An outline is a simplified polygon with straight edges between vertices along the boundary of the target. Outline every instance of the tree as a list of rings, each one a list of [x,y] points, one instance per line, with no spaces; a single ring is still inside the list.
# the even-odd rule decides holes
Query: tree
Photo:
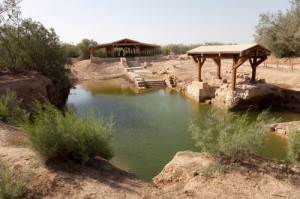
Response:
[[[21,19],[20,14],[21,16],[20,8],[18,5],[20,1],[14,0],[6,0],[1,4],[0,5],[0,52],[2,56],[2,59],[0,59],[0,69],[6,67],[10,70],[10,71],[15,72],[17,65],[17,60],[19,52],[19,26],[21,22]]]
[[[93,40],[85,39],[83,39],[78,45],[77,43],[77,47],[80,55],[80,59],[89,59],[90,57],[89,51],[86,49],[91,45],[97,45],[97,42]]]
[[[291,0],[291,9],[287,10],[285,14],[280,11],[274,14],[270,13],[265,13],[260,15],[259,23],[256,27],[256,32],[254,36],[256,42],[261,44],[269,48],[275,55],[279,57],[283,57],[300,56],[300,0]]]
[[[41,23],[33,21],[32,19],[21,19],[21,13],[18,4],[21,1],[15,0],[5,0],[0,5],[0,66],[0,70],[7,70],[14,73],[21,69],[32,70],[37,71],[48,77],[61,83],[69,84],[68,75],[67,76],[68,69],[65,67],[68,65],[69,61],[66,50],[61,43],[58,36],[52,28],[48,30]]]
[[[72,44],[65,43],[64,45],[63,43],[63,46],[66,52],[68,57],[71,58],[78,58],[80,56],[78,48],[74,45]]]
[[[261,149],[264,143],[265,139],[264,130],[265,132],[265,124],[272,123],[277,120],[275,118],[271,118],[267,111],[263,111],[263,112],[259,114],[255,121],[251,121],[249,117],[248,113],[241,115],[236,114],[231,112],[225,113],[221,113],[214,111],[210,111],[206,116],[200,128],[195,123],[191,123],[189,130],[191,133],[192,137],[195,141],[198,148],[203,152],[207,152],[217,157],[226,158],[232,158],[235,160],[242,160],[250,154],[257,154]]]

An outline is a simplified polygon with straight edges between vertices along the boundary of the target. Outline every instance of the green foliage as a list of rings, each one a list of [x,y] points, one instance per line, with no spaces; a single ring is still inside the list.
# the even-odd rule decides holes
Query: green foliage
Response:
[[[181,54],[185,54],[188,51],[197,47],[202,46],[222,45],[231,45],[235,43],[230,43],[226,44],[219,42],[206,42],[203,44],[193,44],[189,45],[179,44],[169,44],[161,47],[161,53],[165,55],[169,55],[171,53],[177,54],[177,55]]]
[[[76,45],[70,44],[65,43],[64,45],[63,43],[64,50],[65,48],[66,53],[69,58],[78,58],[80,56],[79,51]]]
[[[294,131],[289,134],[288,145],[288,160],[294,163],[300,163],[300,131]]]
[[[16,173],[12,172],[3,162],[0,162],[0,198],[3,199],[14,199],[21,198],[25,192],[26,187],[26,180],[22,177]]]
[[[21,16],[20,8],[18,5],[19,1],[15,0],[6,0],[2,2],[0,2],[0,51],[1,55],[0,60],[0,68],[1,70],[8,69],[12,72],[15,72],[17,65],[17,61],[19,50],[20,44],[18,36],[18,28],[21,21],[20,14]]]
[[[79,52],[80,56],[80,59],[89,59],[90,57],[89,51],[86,49],[91,45],[97,45],[97,42],[93,40],[85,39],[83,39],[78,45],[77,43],[77,48]]]
[[[183,45],[185,44],[167,44],[169,45],[162,46],[161,51],[162,54],[167,55],[171,53],[171,52],[178,55],[181,54],[185,54],[187,51],[197,47],[201,45],[202,44]]]
[[[85,163],[95,156],[100,156],[107,159],[112,158],[112,152],[110,144],[111,142],[111,134],[113,126],[112,120],[105,124],[101,116],[96,116],[91,110],[85,119],[78,116],[72,111],[68,110],[63,113],[51,104],[47,103],[43,106],[36,102],[36,112],[32,124],[28,121],[23,125],[23,129],[28,136],[31,144],[34,149],[46,160],[65,159],[65,158],[73,160],[77,162]]]
[[[0,96],[0,121],[1,121],[8,124],[14,125],[18,125],[25,120],[26,116],[26,112],[19,107],[19,102],[15,93],[16,92],[8,91],[4,95]]]
[[[62,83],[68,84],[68,70],[65,68],[69,61],[65,50],[60,42],[58,37],[53,29],[47,30],[41,23],[32,21],[31,19],[26,19],[28,20],[23,20],[21,27],[21,36],[20,40],[22,45],[20,56],[20,64],[26,68],[32,70],[36,70],[40,72],[44,75],[53,79],[57,79]]]
[[[260,15],[259,23],[256,27],[256,31],[255,38],[256,42],[261,44],[267,47],[278,57],[283,57],[300,56],[300,0],[291,0],[291,9],[287,10],[285,14],[280,11],[277,13],[265,13]]]
[[[102,57],[102,58],[106,57],[106,53],[104,49],[99,49],[95,51],[94,52],[94,56],[97,57]]]
[[[248,113],[241,115],[236,114],[232,113],[225,113],[221,114],[211,111],[206,116],[202,126],[200,128],[193,123],[190,125],[189,130],[192,134],[192,138],[196,141],[196,145],[204,152],[208,152],[215,156],[226,157],[237,159],[242,159],[248,154],[257,154],[261,149],[264,143],[265,136],[263,132],[264,132],[264,126],[269,122],[273,122],[275,119],[270,118],[268,112],[265,111],[260,114],[255,121],[251,122]]]
[[[15,73],[19,70],[24,70],[22,69],[37,71],[50,78],[58,81],[63,84],[69,84],[68,75],[68,70],[66,67],[69,63],[66,50],[61,43],[58,37],[53,29],[46,29],[41,23],[32,21],[31,19],[21,19],[21,13],[16,0],[7,0],[0,4],[0,54],[1,52],[0,61],[0,70],[6,70]]]

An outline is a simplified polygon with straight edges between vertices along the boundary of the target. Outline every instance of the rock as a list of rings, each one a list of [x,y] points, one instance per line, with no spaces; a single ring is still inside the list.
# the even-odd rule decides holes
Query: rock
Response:
[[[168,74],[167,70],[162,70],[164,71],[159,72],[159,74],[163,75],[164,74]]]
[[[209,104],[213,103],[210,101],[212,100],[205,100],[204,103]]]
[[[275,131],[278,133],[284,135],[286,135],[286,130],[281,128],[279,128]]]
[[[256,81],[259,83],[266,83],[266,80],[264,79],[260,79]]]

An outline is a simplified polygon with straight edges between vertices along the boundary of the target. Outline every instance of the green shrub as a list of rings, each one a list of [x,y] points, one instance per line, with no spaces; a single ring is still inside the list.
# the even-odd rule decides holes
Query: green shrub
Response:
[[[1,162],[0,163],[0,198],[3,199],[8,199],[21,198],[25,192],[25,187],[26,183],[25,179],[16,173],[13,173],[6,165]]]
[[[300,163],[300,133],[299,131],[295,131],[290,133],[288,141],[288,160],[294,163]]]
[[[25,111],[20,108],[19,106],[19,102],[15,93],[16,92],[8,91],[4,95],[0,96],[0,121],[13,125],[17,125],[21,123],[25,119],[26,115]]]
[[[265,111],[260,114],[255,121],[251,122],[248,113],[241,115],[236,114],[232,113],[226,113],[220,114],[212,111],[207,114],[203,124],[200,128],[193,123],[190,125],[189,130],[192,134],[192,138],[196,141],[196,146],[198,146],[201,151],[210,153],[215,156],[225,157],[229,157],[233,158],[237,160],[242,159],[248,154],[257,154],[261,149],[263,145],[265,140],[264,129],[264,125],[274,120],[269,117],[268,112]]]
[[[63,113],[55,107],[49,103],[47,103],[43,106],[36,102],[36,113],[32,122],[27,121],[23,126],[24,131],[28,136],[32,146],[45,160],[66,159],[70,159],[81,163],[85,163],[95,156],[100,156],[107,159],[112,158],[111,141],[111,134],[113,125],[112,121],[105,123],[102,118],[95,115],[93,111],[90,111],[85,119],[77,116],[75,112],[68,110]]]

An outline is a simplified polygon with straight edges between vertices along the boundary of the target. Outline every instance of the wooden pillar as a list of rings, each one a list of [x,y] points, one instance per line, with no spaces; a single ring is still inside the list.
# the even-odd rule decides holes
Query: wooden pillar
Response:
[[[255,82],[256,76],[256,67],[252,67],[252,74],[251,81],[254,82]]]
[[[236,74],[237,68],[235,67],[238,62],[238,58],[233,58],[232,73],[231,88],[232,91],[235,91],[236,83]]]
[[[213,60],[217,66],[217,70],[216,77],[217,79],[221,79],[221,59],[214,58]]]
[[[90,56],[90,60],[91,62],[94,57],[93,52],[94,52],[94,48],[92,48],[89,50]]]
[[[197,60],[198,70],[198,81],[201,82],[202,82],[202,73],[201,75],[202,71],[202,67],[206,59],[207,58],[203,58],[199,57],[200,58],[194,58],[194,60]]]
[[[243,64],[243,63],[248,59],[244,57],[238,58],[240,57],[233,57],[232,73],[232,77],[231,88],[232,91],[235,91],[236,83],[236,78],[237,68]]]
[[[252,70],[252,74],[251,81],[254,82],[255,82],[256,76],[256,68],[267,59],[267,56],[263,57],[261,57],[259,61],[257,57],[251,58],[249,58],[249,60]]]

